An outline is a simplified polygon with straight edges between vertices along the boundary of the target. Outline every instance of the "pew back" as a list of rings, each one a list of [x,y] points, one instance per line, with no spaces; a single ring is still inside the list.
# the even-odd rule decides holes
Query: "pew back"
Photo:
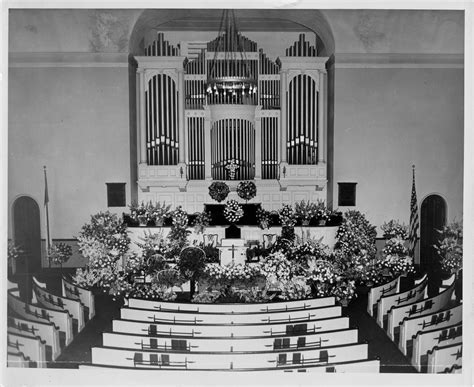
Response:
[[[462,322],[462,305],[458,305],[458,306],[424,316],[414,317],[405,319],[400,327],[399,349],[404,353],[402,354],[411,356],[411,353],[408,352],[408,348],[411,347],[411,343],[413,338],[418,332],[422,331],[442,328]]]
[[[41,368],[46,368],[46,357],[45,342],[39,338],[8,332],[8,343],[15,343],[18,350],[24,354],[25,356],[29,357],[32,362],[34,362],[36,367]]]
[[[92,347],[92,360],[94,364],[147,368],[166,368],[197,369],[219,370],[234,369],[254,369],[271,367],[280,368],[296,365],[327,364],[344,361],[362,360],[367,359],[368,353],[367,343],[312,349],[300,349],[295,351],[287,350],[260,352],[220,353],[204,352],[200,353],[184,352],[172,352],[148,351],[106,347]]]
[[[193,304],[159,301],[154,301],[132,298],[127,299],[129,308],[136,308],[167,311],[189,311],[193,312],[222,313],[244,314],[251,313],[285,312],[302,309],[308,309],[335,305],[335,297],[324,297],[311,299],[292,301],[265,303],[226,304],[225,303],[213,304],[191,303]]]
[[[102,336],[102,342],[103,346],[115,347],[133,349],[157,349],[165,351],[182,350],[193,352],[198,351],[219,352],[262,351],[281,348],[301,348],[329,346],[357,343],[358,339],[358,329],[345,329],[340,330],[294,336],[252,337],[254,338],[210,338],[170,336],[151,336],[111,332],[104,332]]]
[[[462,343],[462,324],[457,324],[441,329],[437,329],[420,332],[415,336],[413,344],[413,354],[411,360],[414,367],[421,373],[425,362],[424,356],[436,346],[443,346]]]
[[[10,367],[25,368],[29,368],[30,366],[30,359],[27,357],[21,352],[15,352],[8,350],[7,359],[7,366]]]
[[[426,275],[420,283],[409,290],[402,292],[386,296],[382,296],[378,302],[377,307],[377,320],[376,320],[380,327],[384,328],[384,319],[387,315],[388,312],[392,307],[406,305],[420,300],[426,297],[427,290],[427,286]]]
[[[332,318],[319,320],[313,320],[302,323],[280,323],[236,325],[206,325],[157,323],[140,321],[124,320],[112,320],[113,332],[146,334],[151,335],[160,335],[196,337],[250,337],[284,335],[302,335],[313,332],[318,333],[330,330],[346,329],[349,328],[349,317],[336,317]]]
[[[448,370],[452,369],[454,365],[462,366],[462,343],[445,346],[436,346],[430,351],[428,351],[428,358],[427,373],[441,373],[448,369]]]
[[[54,324],[28,320],[10,316],[8,318],[8,330],[17,333],[28,335],[35,337],[37,336],[46,342],[46,356],[47,360],[54,360],[60,355],[59,328],[54,326]]]
[[[153,311],[145,309],[138,309],[127,307],[121,308],[121,319],[137,320],[159,322],[205,324],[247,324],[256,323],[261,324],[273,322],[295,322],[341,316],[342,307],[338,305],[318,308],[287,312],[240,314],[219,314],[188,312],[175,312]]]
[[[391,294],[399,293],[400,289],[400,275],[398,277],[382,285],[371,288],[368,294],[367,312],[372,316],[374,316],[374,308],[382,296],[393,295]]]
[[[442,310],[447,307],[454,291],[454,287],[453,285],[436,296],[424,300],[420,302],[417,302],[402,306],[391,308],[388,313],[388,327],[387,332],[390,338],[398,343],[395,339],[394,336],[395,329],[402,323],[404,319],[416,316],[421,316]]]
[[[68,298],[81,301],[87,309],[88,313],[88,320],[92,319],[95,315],[95,299],[93,293],[89,290],[78,286],[73,283],[67,279],[63,277],[62,280],[62,295]]]

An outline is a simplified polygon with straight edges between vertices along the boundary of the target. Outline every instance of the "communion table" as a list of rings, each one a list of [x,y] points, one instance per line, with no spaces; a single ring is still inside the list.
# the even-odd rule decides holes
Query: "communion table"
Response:
[[[221,265],[236,264],[244,264],[246,260],[246,252],[247,248],[245,245],[245,239],[223,238],[220,246],[218,246]]]

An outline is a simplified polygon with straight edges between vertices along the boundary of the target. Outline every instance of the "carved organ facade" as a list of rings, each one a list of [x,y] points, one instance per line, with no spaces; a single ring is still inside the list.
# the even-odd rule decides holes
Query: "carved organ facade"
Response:
[[[235,31],[228,31],[211,42],[183,42],[179,45],[170,44],[163,33],[157,33],[146,45],[143,56],[136,56],[137,70],[138,201],[164,201],[175,206],[180,205],[189,212],[201,211],[203,203],[212,203],[207,190],[212,181],[225,181],[233,189],[242,180],[253,180],[257,187],[257,197],[253,200],[269,210],[279,208],[282,204],[303,200],[326,199],[327,174],[326,145],[327,80],[325,66],[328,58],[317,56],[317,46],[306,40],[304,33],[273,62],[255,43]],[[232,191],[229,198],[236,194]]]

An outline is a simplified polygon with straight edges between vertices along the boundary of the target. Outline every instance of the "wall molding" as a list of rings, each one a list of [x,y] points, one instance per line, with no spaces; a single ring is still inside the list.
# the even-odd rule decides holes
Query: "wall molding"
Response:
[[[419,53],[409,54],[401,53],[397,54],[389,53],[391,54],[357,53],[343,53],[335,55],[334,66],[336,68],[451,68],[464,69],[464,54],[417,54]]]
[[[32,53],[18,52],[16,53],[9,53],[9,68],[16,68],[73,68],[77,67],[82,68],[95,68],[99,67],[112,68],[125,68],[129,66],[129,53],[69,53],[56,52],[46,53],[42,52]]]

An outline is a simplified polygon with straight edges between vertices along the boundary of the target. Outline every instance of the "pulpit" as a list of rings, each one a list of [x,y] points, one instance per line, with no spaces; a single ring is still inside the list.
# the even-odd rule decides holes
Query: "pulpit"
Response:
[[[221,240],[221,244],[218,248],[220,252],[220,265],[239,264],[244,264],[246,260],[246,252],[247,248],[245,245],[245,239],[228,238],[224,238]]]

